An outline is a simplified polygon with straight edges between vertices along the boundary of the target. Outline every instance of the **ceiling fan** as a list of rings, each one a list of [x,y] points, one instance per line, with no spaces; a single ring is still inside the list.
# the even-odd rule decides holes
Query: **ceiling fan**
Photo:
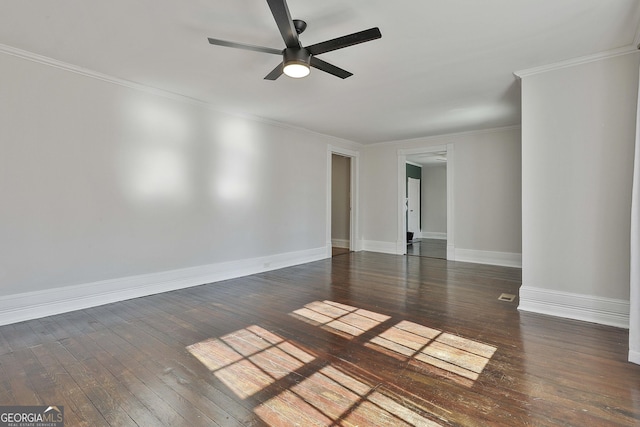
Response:
[[[343,79],[354,74],[317,58],[320,54],[381,38],[381,32],[377,27],[347,35],[305,47],[301,45],[298,36],[306,29],[307,25],[305,21],[291,19],[286,0],[267,0],[267,1],[286,46],[285,50],[239,43],[217,39],[208,38],[210,44],[279,55],[283,56],[283,61],[263,79],[270,80],[275,80],[283,74],[296,78],[306,77],[310,72],[310,66]]]

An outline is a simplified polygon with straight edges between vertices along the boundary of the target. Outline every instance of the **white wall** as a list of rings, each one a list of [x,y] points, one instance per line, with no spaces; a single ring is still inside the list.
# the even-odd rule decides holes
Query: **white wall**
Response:
[[[428,237],[435,233],[441,235],[447,233],[447,198],[446,163],[439,165],[422,165],[422,208],[421,212],[422,218],[422,233]]]
[[[332,183],[331,194],[332,198],[331,205],[332,214],[331,217],[332,239],[334,242],[333,246],[344,247],[349,247],[350,231],[350,178],[351,175],[350,166],[351,159],[347,157],[334,154],[332,156]]]
[[[455,249],[465,249],[520,254],[522,246],[521,233],[521,150],[520,129],[510,129],[502,132],[479,133],[464,141],[456,144],[455,151]]]
[[[521,291],[521,308],[612,324],[624,325],[625,309],[628,316],[629,282],[630,210],[639,55],[633,53],[526,76],[522,79],[523,197],[523,287]],[[554,311],[550,306],[559,303],[559,296],[569,298],[568,307]],[[583,316],[589,311],[596,313],[597,317]],[[611,319],[597,318],[600,314]]]
[[[0,87],[0,269],[0,297],[138,275],[319,249],[325,255],[327,146],[331,144],[355,148],[347,142],[278,125],[226,115],[194,103],[87,76],[20,57],[0,54],[3,83]]]
[[[387,248],[398,247],[398,172],[397,157],[399,149],[412,149],[453,144],[455,151],[454,181],[455,215],[455,247],[460,259],[482,261],[480,254],[506,256],[511,264],[518,263],[521,249],[521,185],[520,128],[505,128],[485,131],[472,132],[368,146],[362,149],[363,164],[362,173],[362,233],[365,249]]]
[[[362,162],[361,171],[361,180],[360,202],[361,210],[361,230],[363,243],[377,241],[395,248],[397,236],[397,205],[398,195],[396,146],[388,145],[377,145],[369,147],[364,147],[361,151]]]

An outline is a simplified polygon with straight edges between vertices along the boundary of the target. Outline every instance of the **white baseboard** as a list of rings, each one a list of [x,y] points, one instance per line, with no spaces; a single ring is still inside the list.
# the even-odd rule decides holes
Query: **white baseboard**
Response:
[[[570,293],[531,287],[521,286],[519,294],[519,310],[584,321],[629,329],[629,313],[630,305],[629,301],[579,294]]]
[[[628,360],[633,363],[638,364],[640,365],[640,352],[638,352],[630,350],[629,353]]]
[[[455,260],[455,246],[451,244],[447,244],[447,252],[446,259],[449,260]]]
[[[397,247],[396,243],[392,242],[376,241],[362,240],[362,250],[366,251],[382,253],[391,254],[397,254]]]
[[[512,253],[489,251],[475,250],[455,248],[454,251],[454,255],[453,259],[456,261],[476,263],[511,267],[522,268],[522,253]]]
[[[18,322],[87,308],[130,299],[249,275],[315,261],[327,258],[327,249],[322,247],[312,249],[269,256],[214,264],[95,282],[86,284],[63,287],[40,291],[4,296],[0,297],[0,326]]]
[[[447,240],[447,233],[445,232],[426,232],[424,231],[419,234],[420,238],[434,239],[443,240]]]
[[[331,241],[333,247],[342,248],[350,248],[350,241],[347,239],[332,239],[332,243]]]

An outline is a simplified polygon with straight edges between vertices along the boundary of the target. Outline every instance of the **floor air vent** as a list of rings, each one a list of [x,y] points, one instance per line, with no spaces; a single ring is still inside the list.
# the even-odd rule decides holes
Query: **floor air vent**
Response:
[[[512,302],[513,302],[516,296],[513,294],[502,293],[498,299],[501,301]]]

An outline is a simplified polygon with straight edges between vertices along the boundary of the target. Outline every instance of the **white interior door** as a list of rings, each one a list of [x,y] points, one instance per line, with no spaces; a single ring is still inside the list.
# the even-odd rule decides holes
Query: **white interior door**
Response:
[[[420,179],[408,178],[408,231],[415,233],[414,238],[420,237],[416,235],[420,232],[420,219],[421,215],[420,208]]]

